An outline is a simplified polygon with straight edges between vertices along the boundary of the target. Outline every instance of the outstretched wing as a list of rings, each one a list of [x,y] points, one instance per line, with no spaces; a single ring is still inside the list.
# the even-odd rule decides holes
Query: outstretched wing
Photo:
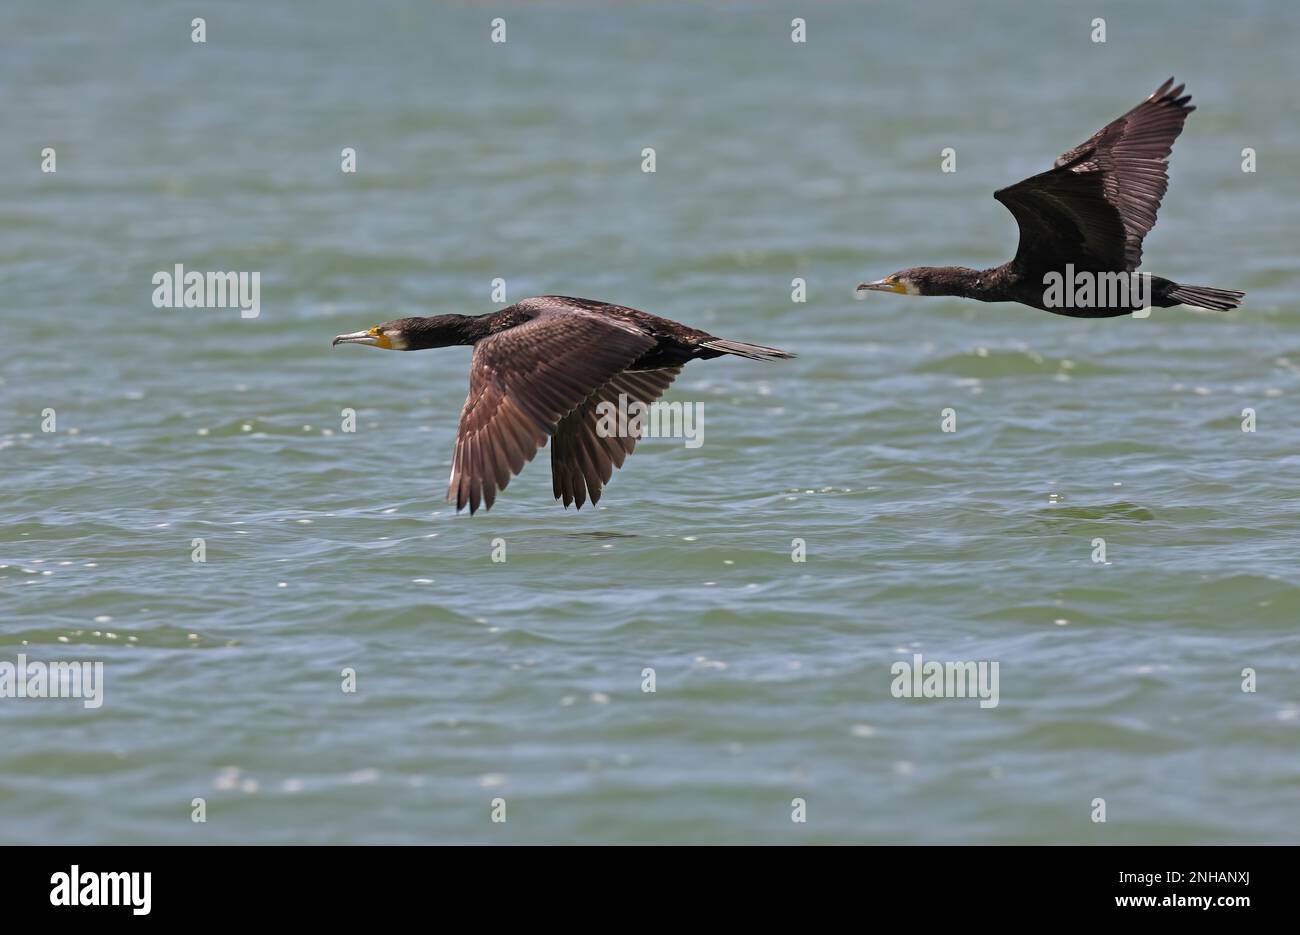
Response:
[[[663,394],[681,370],[680,366],[652,370],[620,372],[562,420],[552,439],[551,450],[553,489],[556,499],[562,499],[566,508],[574,502],[579,510],[589,497],[593,505],[599,501],[603,484],[608,483],[615,468],[621,467],[627,456],[631,454],[640,435],[635,422],[629,423],[627,435],[601,434],[602,419],[597,407],[608,402],[617,413],[621,394],[626,408],[636,401],[647,407]]]
[[[1172,77],[1143,102],[1096,133],[1089,140],[1059,157],[1052,169],[995,192],[995,198],[1009,208],[1020,228],[1020,242],[1013,263],[1030,276],[1072,262],[1077,269],[1096,271],[1134,271],[1141,263],[1143,238],[1152,228],[1168,184],[1167,163],[1174,143],[1192,109],[1182,84],[1174,86]]]
[[[544,310],[531,320],[478,341],[471,360],[469,392],[461,414],[447,498],[455,503],[458,510],[468,505],[472,514],[481,505],[490,508],[498,491],[503,489],[555,432],[562,418],[652,346],[654,341],[634,327],[617,320],[571,310]]]

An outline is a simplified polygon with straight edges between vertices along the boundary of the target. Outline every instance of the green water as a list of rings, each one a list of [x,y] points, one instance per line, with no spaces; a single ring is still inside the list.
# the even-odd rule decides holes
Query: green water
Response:
[[[1294,306],[1300,169],[1294,3],[905,4],[547,5],[44,3],[1,7],[0,276],[5,357],[0,373],[0,659],[103,661],[104,702],[0,698],[0,840],[8,842],[1294,842],[1300,819],[1299,567],[1300,321]],[[593,511],[552,503],[548,453],[541,453],[486,514],[457,516],[442,502],[470,352],[462,348],[400,355],[328,344],[332,336],[406,314],[486,313],[496,277],[510,297],[566,293],[629,304],[733,338],[795,350],[797,361],[692,363],[667,398],[704,404],[705,444],[644,440]],[[880,295],[854,301],[855,283],[919,263],[997,264],[1014,251],[1015,225],[991,191],[1033,173],[1172,75],[1186,81],[1198,105],[1175,149],[1170,190],[1144,256],[1152,273],[1249,292],[1244,308],[1224,315],[1160,309],[1148,320],[1074,321],[1012,306]],[[261,272],[261,312],[153,307],[151,276],[175,266]],[[912,658],[999,662],[1000,700],[894,698],[890,665]],[[190,42],[192,16],[207,15],[207,43]],[[790,42],[791,16],[807,18],[808,42]],[[1089,41],[1093,16],[1107,18],[1107,43]],[[491,17],[506,17],[507,42],[490,42]],[[938,171],[943,147],[957,150],[957,172]],[[357,173],[339,171],[343,147],[356,148]],[[57,172],[40,172],[42,148],[56,149]],[[1242,173],[1242,148],[1257,150],[1258,172]],[[807,302],[791,302],[792,279],[807,280]]]

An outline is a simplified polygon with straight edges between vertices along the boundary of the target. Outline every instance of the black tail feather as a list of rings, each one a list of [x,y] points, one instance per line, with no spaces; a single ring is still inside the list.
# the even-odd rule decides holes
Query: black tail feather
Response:
[[[1182,304],[1212,310],[1223,311],[1239,307],[1245,292],[1220,289],[1212,287],[1180,284],[1176,285],[1166,293],[1168,297]]]

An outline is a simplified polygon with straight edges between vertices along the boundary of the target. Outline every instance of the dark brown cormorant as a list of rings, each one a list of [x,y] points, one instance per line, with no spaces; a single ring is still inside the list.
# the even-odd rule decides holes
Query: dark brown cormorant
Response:
[[[632,451],[640,433],[635,421],[625,438],[598,432],[597,408],[603,401],[618,407],[621,393],[627,406],[637,401],[647,408],[663,394],[687,361],[733,355],[759,360],[784,359],[795,356],[782,350],[717,338],[701,330],[630,308],[581,298],[546,296],[527,299],[493,313],[478,316],[448,315],[403,318],[334,338],[332,344],[351,343],[404,351],[472,344],[469,392],[460,417],[448,493],[458,511],[468,504],[471,513],[491,507],[496,496],[550,438],[554,496],[568,504],[598,503],[603,486]]]
[[[1164,278],[1135,273],[1142,258],[1142,240],[1155,224],[1157,211],[1168,186],[1167,159],[1188,115],[1194,108],[1172,77],[1143,102],[1103,128],[1084,143],[1059,157],[1052,169],[995,192],[994,197],[1011,211],[1019,227],[1021,239],[1014,259],[998,267],[982,270],[954,267],[919,267],[902,270],[878,281],[859,284],[858,290],[967,297],[989,302],[1017,302],[1070,317],[1100,318],[1124,315],[1146,307],[1169,307],[1182,304],[1220,311],[1238,307],[1244,292],[1180,284]]]

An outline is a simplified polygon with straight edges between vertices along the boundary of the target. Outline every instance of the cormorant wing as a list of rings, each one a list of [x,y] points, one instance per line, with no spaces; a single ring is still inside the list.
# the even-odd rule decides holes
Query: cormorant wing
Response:
[[[1167,160],[1188,114],[1195,109],[1182,94],[1185,85],[1174,86],[1172,77],[1143,102],[1096,133],[1088,141],[1058,157],[1052,169],[995,192],[994,197],[1010,210],[1020,227],[1020,241],[1013,264],[1030,275],[1061,268],[1068,262],[1085,271],[1134,271],[1141,264],[1143,239],[1155,224],[1157,212],[1168,185]]]
[[[566,508],[574,501],[580,510],[589,495],[592,505],[599,501],[603,484],[610,480],[614,468],[621,467],[627,455],[631,454],[640,435],[634,424],[629,424],[629,434],[622,436],[600,433],[601,414],[597,410],[601,403],[609,403],[618,414],[620,393],[624,396],[625,412],[637,401],[647,408],[663,394],[681,370],[680,366],[652,370],[620,372],[562,420],[552,438],[551,449],[553,488],[556,499],[562,499]]]
[[[468,504],[471,514],[482,504],[489,509],[496,496],[550,438],[563,418],[655,343],[636,327],[575,308],[557,305],[542,308],[536,316],[521,324],[493,334],[477,342],[471,359],[469,392],[461,414],[447,499],[456,503],[457,511]]]

